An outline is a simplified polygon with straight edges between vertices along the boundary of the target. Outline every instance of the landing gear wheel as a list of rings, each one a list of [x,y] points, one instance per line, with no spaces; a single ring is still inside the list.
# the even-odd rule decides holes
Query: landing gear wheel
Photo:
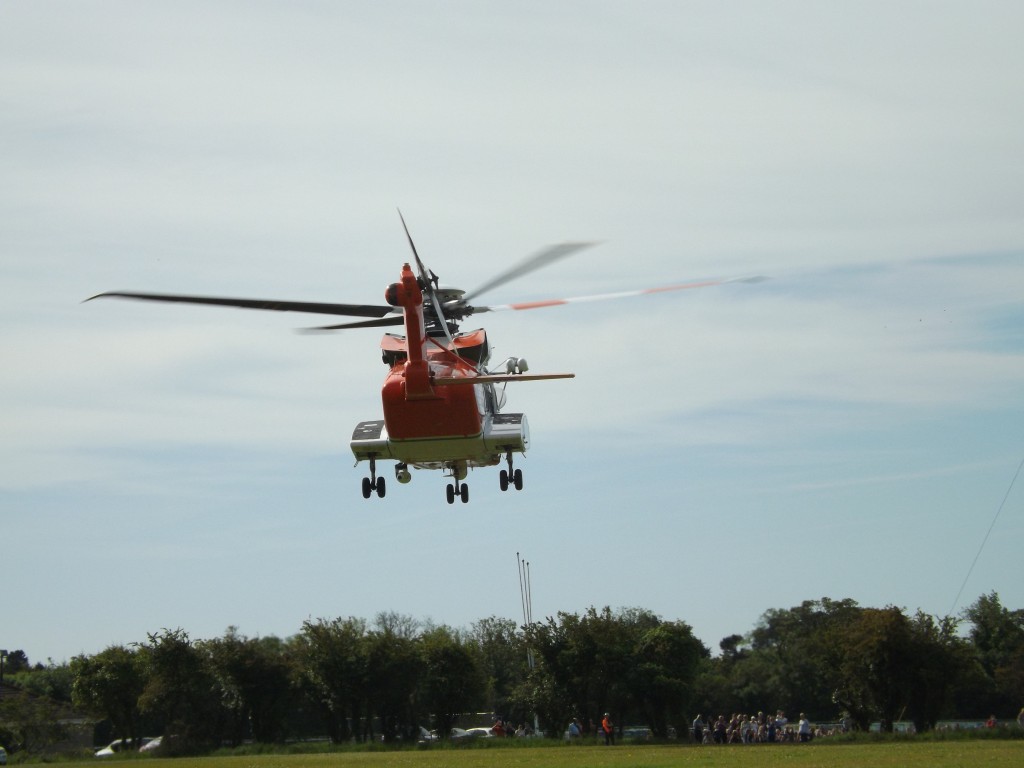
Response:
[[[500,487],[502,491],[507,491],[510,481],[518,492],[523,489],[523,477],[521,469],[513,469],[513,465],[512,450],[506,452],[506,458],[508,469],[502,469],[499,476]]]
[[[469,492],[468,487],[465,483],[461,484],[460,495],[462,503],[468,503],[469,499]]]
[[[455,497],[455,489],[452,484],[448,484],[446,488],[447,502],[449,504],[453,504]]]
[[[374,492],[376,493],[379,498],[384,498],[386,490],[384,477],[377,478],[376,473],[376,462],[374,457],[369,459],[370,465],[370,477],[364,477],[362,481],[362,492],[364,499],[369,499]]]

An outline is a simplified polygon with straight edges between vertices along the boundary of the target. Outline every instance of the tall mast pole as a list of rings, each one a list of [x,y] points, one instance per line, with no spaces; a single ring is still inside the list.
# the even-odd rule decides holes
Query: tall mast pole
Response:
[[[527,609],[526,589],[525,580],[525,572],[524,565],[519,552],[516,553],[519,583],[524,626],[529,625],[529,619]]]
[[[532,594],[529,563],[521,558],[518,551],[516,555],[520,586],[521,600],[525,628],[532,625]],[[528,669],[532,672],[535,665],[535,659],[531,648],[527,645],[527,655]],[[534,716],[534,733],[539,732],[539,718],[535,711]]]

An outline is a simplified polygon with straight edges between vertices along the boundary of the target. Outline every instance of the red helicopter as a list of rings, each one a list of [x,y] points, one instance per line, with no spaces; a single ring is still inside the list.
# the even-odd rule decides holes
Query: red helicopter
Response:
[[[554,300],[490,306],[472,305],[470,301],[488,291],[594,244],[587,242],[567,242],[547,247],[468,293],[458,288],[441,287],[436,273],[424,267],[403,217],[401,221],[417,267],[404,263],[398,281],[386,287],[383,305],[323,303],[113,291],[99,294],[87,300],[109,297],[372,318],[365,320],[306,329],[320,331],[404,325],[404,334],[386,333],[381,342],[382,358],[388,370],[382,389],[383,418],[357,423],[350,444],[357,463],[369,461],[369,477],[362,478],[362,497],[386,496],[385,478],[377,475],[377,460],[394,461],[397,482],[407,484],[412,478],[409,468],[441,470],[453,481],[446,486],[447,503],[470,500],[466,479],[469,469],[507,463],[499,472],[500,491],[523,489],[523,470],[513,467],[513,454],[525,454],[530,442],[526,414],[504,412],[504,384],[511,381],[532,381],[574,378],[572,373],[529,374],[525,359],[509,356],[499,370],[489,371],[490,347],[484,329],[460,333],[459,324],[472,314],[502,310],[520,310],[710,286],[730,282],[757,282],[761,277],[701,281],[656,288]]]

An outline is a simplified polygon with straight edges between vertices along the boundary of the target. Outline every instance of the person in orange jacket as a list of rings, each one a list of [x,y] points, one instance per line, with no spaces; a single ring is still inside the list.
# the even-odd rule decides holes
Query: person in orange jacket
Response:
[[[605,740],[605,745],[614,745],[614,727],[610,718],[610,714],[606,712],[601,722],[601,727]]]

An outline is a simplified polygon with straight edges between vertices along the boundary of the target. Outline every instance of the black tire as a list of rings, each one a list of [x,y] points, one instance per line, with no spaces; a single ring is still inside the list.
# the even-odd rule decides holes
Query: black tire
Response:
[[[385,481],[384,477],[379,477],[376,481],[376,493],[379,498],[384,498],[386,491]]]
[[[455,497],[455,492],[453,484],[448,484],[446,488],[447,502],[449,504],[453,504]]]
[[[463,483],[461,487],[460,495],[462,503],[468,503],[469,499],[469,492],[467,484]]]
[[[509,486],[509,481],[508,472],[504,469],[500,470],[499,480],[500,490],[503,492],[507,491]]]
[[[371,482],[369,478],[364,477],[362,481],[362,494],[365,499],[369,499],[373,490]]]
[[[516,469],[514,473],[513,478],[514,485],[517,491],[521,491],[523,488],[523,477],[521,469]]]

